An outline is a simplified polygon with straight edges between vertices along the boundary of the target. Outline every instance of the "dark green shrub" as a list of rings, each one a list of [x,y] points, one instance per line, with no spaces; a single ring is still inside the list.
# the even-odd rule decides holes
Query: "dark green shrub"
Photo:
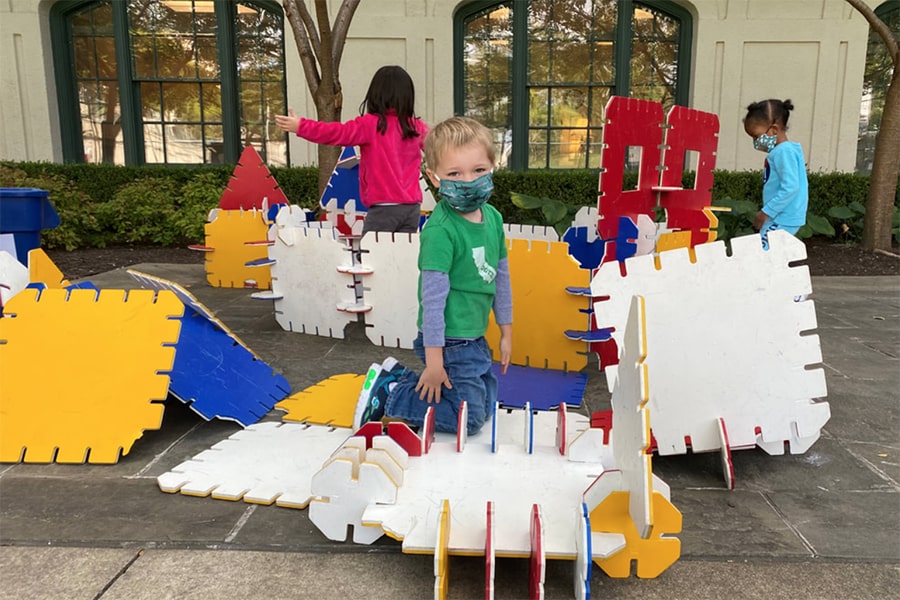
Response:
[[[278,168],[270,168],[270,171],[290,203],[309,209],[316,209],[319,203],[318,182],[318,169],[314,167],[282,167]]]
[[[125,243],[178,243],[202,240],[202,227],[209,209],[215,206],[234,169],[234,165],[214,165],[198,167],[149,166],[135,167],[89,164],[24,163],[0,161],[0,172],[17,173],[6,185],[47,188],[63,222],[59,228],[45,232],[46,246],[73,248]],[[597,206],[599,170],[517,172],[500,170],[494,174],[495,192],[491,202],[509,223],[558,225],[561,211],[574,214],[580,206]],[[828,228],[836,228],[846,241],[857,240],[859,219],[842,218],[843,212],[829,213],[835,207],[865,206],[869,180],[868,176],[843,173],[809,173],[810,203],[807,225],[798,235],[836,235]],[[737,172],[716,170],[712,192],[712,206],[727,205],[737,210],[732,213],[716,212],[720,221],[719,236],[726,239],[747,231],[746,214],[760,209],[762,194],[762,180],[760,171]],[[318,207],[317,167],[272,167],[271,172],[291,203],[313,209]],[[144,217],[125,214],[124,208],[133,201],[120,198],[123,188],[147,189],[146,178],[169,182],[165,195],[151,189],[146,197],[161,203],[154,212],[139,192],[133,192],[135,209]],[[513,193],[544,200],[547,208],[527,209],[513,203]],[[637,172],[625,172],[623,189],[635,189]],[[693,188],[694,172],[684,172],[682,179],[684,188]],[[154,227],[168,228],[160,231],[148,232]],[[136,228],[128,229],[133,219]]]
[[[203,242],[205,237],[204,228],[211,210],[217,207],[226,184],[221,174],[216,172],[204,172],[198,174],[182,186],[176,209],[170,216],[170,225],[178,239],[194,243]]]
[[[754,218],[760,207],[755,203],[748,200],[733,200],[729,198],[723,198],[716,201],[716,206],[731,209],[727,211],[716,211],[715,214],[718,219],[718,225],[716,229],[717,239],[728,241],[732,238],[751,234],[756,231],[753,226]]]
[[[112,200],[99,206],[97,212],[101,226],[113,232],[118,242],[133,243],[153,243],[163,245],[172,245],[183,240],[179,234],[171,225],[176,212],[176,198],[178,187],[175,181],[165,178],[147,177],[124,185],[116,193]]]

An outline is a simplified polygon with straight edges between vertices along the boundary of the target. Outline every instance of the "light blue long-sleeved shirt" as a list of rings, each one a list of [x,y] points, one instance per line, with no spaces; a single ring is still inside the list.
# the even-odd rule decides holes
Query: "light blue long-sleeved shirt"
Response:
[[[762,210],[771,220],[780,225],[798,227],[805,224],[808,204],[808,185],[806,168],[802,148],[799,143],[786,141],[777,145],[768,153],[763,174],[763,205]]]

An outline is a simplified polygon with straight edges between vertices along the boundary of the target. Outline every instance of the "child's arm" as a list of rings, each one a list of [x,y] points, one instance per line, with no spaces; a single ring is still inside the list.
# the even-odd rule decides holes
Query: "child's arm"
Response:
[[[502,374],[506,373],[511,358],[512,340],[512,298],[508,258],[503,258],[498,261],[497,274],[495,279],[496,289],[493,304],[493,311],[501,333],[500,341],[501,369]]]
[[[362,116],[344,123],[338,122],[326,122],[309,119],[303,119],[297,116],[290,108],[288,116],[276,115],[275,120],[278,127],[284,131],[294,133],[299,137],[318,144],[341,146],[352,146],[365,144],[369,142],[370,128],[366,126]]]
[[[415,389],[420,393],[420,399],[430,402],[439,402],[443,385],[451,390],[452,386],[443,364],[444,334],[445,330],[444,311],[450,288],[449,275],[440,271],[424,270],[422,274],[421,291],[422,313],[422,332],[426,366]]]

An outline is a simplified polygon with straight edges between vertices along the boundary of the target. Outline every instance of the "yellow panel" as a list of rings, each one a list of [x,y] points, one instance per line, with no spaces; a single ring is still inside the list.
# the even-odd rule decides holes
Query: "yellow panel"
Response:
[[[437,545],[435,549],[435,598],[442,600],[447,598],[449,586],[449,566],[448,552],[450,533],[450,505],[448,500],[444,499],[442,503],[441,510],[439,517],[437,537]]]
[[[704,214],[708,217],[710,222],[709,226],[708,235],[708,242],[716,241],[717,237],[717,229],[719,221],[717,217],[714,213],[710,208],[704,208],[703,210]]]
[[[357,401],[366,375],[350,374],[340,374],[332,377],[292,395],[276,404],[275,408],[288,411],[282,420],[351,428]]]
[[[589,317],[581,311],[590,307],[587,297],[573,295],[566,292],[566,287],[588,287],[590,280],[589,272],[580,268],[567,252],[568,244],[561,242],[531,241],[523,239],[507,239],[513,302],[513,364],[578,372],[587,365],[587,344],[569,339],[563,334],[567,330],[587,330]],[[499,330],[492,316],[486,337],[493,351],[494,360],[499,360]]]
[[[33,283],[43,283],[49,288],[63,288],[71,284],[65,279],[63,274],[42,248],[30,250],[28,259],[29,277],[29,281]]]
[[[591,530],[595,532],[620,533],[626,537],[626,548],[605,559],[596,559],[595,563],[610,577],[623,578],[629,577],[631,573],[631,561],[637,561],[636,575],[640,578],[656,578],[680,557],[680,539],[672,537],[663,537],[664,534],[680,533],[682,525],[682,515],[660,492],[653,492],[651,499],[654,522],[649,538],[641,538],[629,514],[629,491],[616,491],[607,496],[590,514]]]
[[[656,243],[656,253],[679,248],[687,248],[691,247],[691,239],[692,233],[689,229],[684,231],[680,231],[664,233],[660,235]]]
[[[169,382],[168,372],[173,366],[183,304],[171,291],[133,290],[72,290],[50,289],[39,292],[28,288],[12,298],[3,311],[10,316],[0,319],[0,462],[53,462],[70,462],[115,463],[147,429],[159,429]]]
[[[271,270],[269,266],[246,267],[246,262],[268,258],[268,246],[247,246],[246,242],[259,242],[267,239],[268,226],[263,212],[258,210],[218,210],[215,220],[205,225],[206,245],[214,249],[207,253],[206,270],[208,283],[215,287],[244,288],[246,280],[255,280],[259,289],[271,289]]]

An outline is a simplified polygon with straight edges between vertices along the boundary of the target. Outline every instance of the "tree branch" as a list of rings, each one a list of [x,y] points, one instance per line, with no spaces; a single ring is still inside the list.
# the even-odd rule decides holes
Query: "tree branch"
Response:
[[[345,43],[351,21],[361,0],[346,0],[342,3],[335,20],[333,31],[333,57],[332,61],[334,66],[335,80],[339,79],[339,74],[340,64]]]
[[[847,0],[845,1],[858,11],[863,16],[870,26],[883,40],[891,57],[895,69],[900,69],[900,45],[888,26],[880,19],[872,8],[863,0]]]
[[[315,28],[307,29],[307,22],[311,22],[303,0],[283,0],[283,5],[293,32],[296,44],[310,92],[315,97],[321,82],[321,76],[313,49],[310,44],[310,36],[312,36],[315,44],[319,43]]]

